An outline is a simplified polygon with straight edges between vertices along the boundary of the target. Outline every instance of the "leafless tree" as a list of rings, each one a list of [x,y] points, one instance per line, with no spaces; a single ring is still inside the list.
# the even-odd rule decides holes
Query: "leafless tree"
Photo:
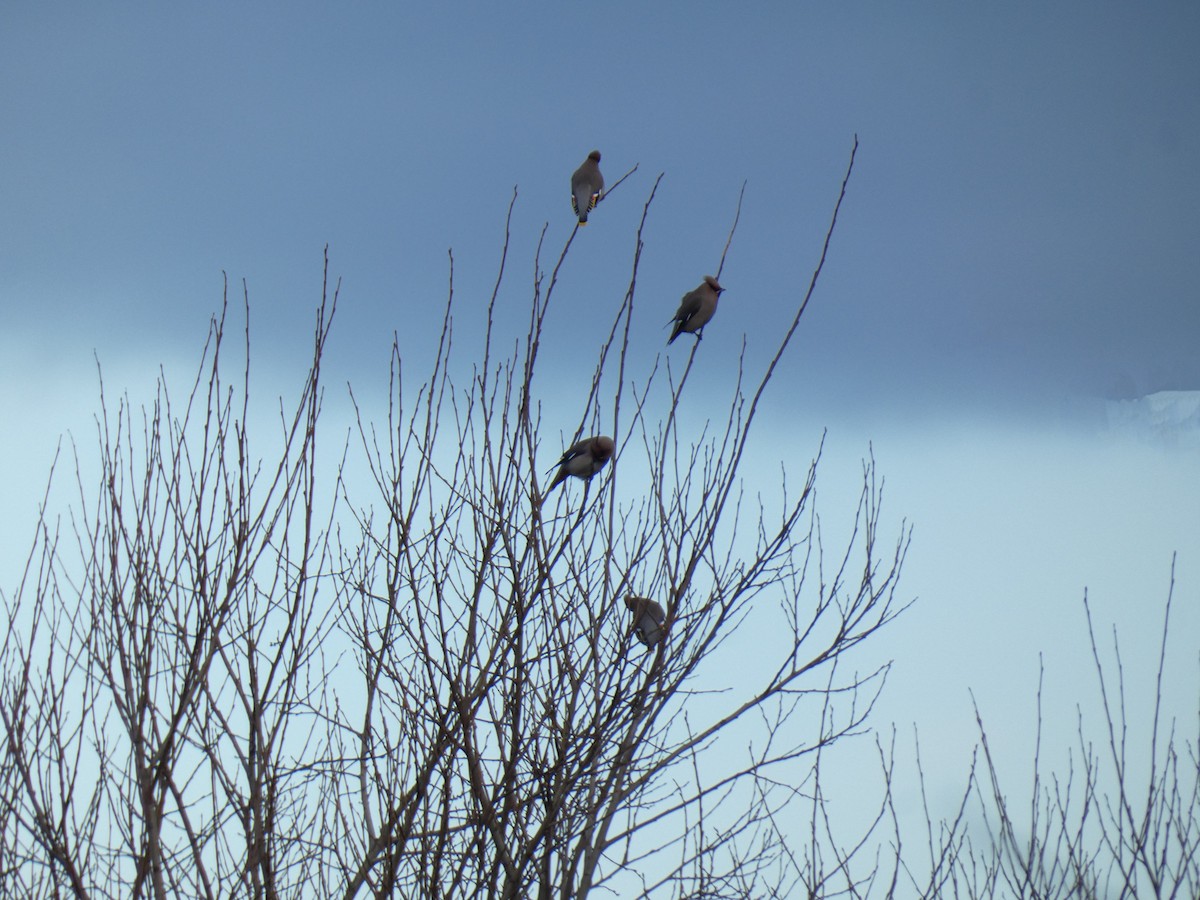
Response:
[[[882,682],[882,672],[834,678],[837,661],[900,612],[893,594],[907,539],[904,533],[882,563],[876,551],[879,496],[868,464],[855,534],[832,570],[824,569],[818,521],[811,509],[815,459],[800,488],[771,510],[760,503],[747,518],[739,471],[759,402],[813,291],[750,392],[737,385],[718,434],[680,435],[680,409],[700,346],[696,342],[681,373],[653,368],[637,385],[629,373],[646,370],[628,355],[642,242],[639,228],[627,292],[598,355],[575,436],[601,432],[616,436],[618,463],[579,491],[561,491],[544,504],[538,473],[547,431],[535,399],[537,354],[569,242],[548,277],[536,277],[527,339],[512,355],[498,358],[492,332],[497,292],[487,306],[489,327],[467,390],[454,384],[453,291],[447,307],[433,375],[406,407],[399,347],[394,351],[392,400],[385,430],[359,422],[378,496],[357,518],[368,540],[343,548],[342,621],[351,623],[362,682],[360,718],[332,737],[342,756],[359,755],[360,767],[332,774],[339,796],[359,798],[348,829],[330,835],[329,849],[350,888],[415,895],[582,896],[595,889],[695,896],[783,893],[795,874],[782,861],[789,837],[776,814],[802,796],[796,763],[860,727]],[[752,610],[765,602],[776,604],[789,636],[757,685],[704,674],[705,667]],[[631,641],[633,623],[620,599],[633,592],[663,599],[669,637],[649,652]],[[735,754],[727,738],[743,728],[759,740]]]
[[[972,788],[987,835],[970,850],[956,855],[957,896],[975,897],[1102,898],[1175,898],[1200,896],[1200,716],[1189,725],[1168,718],[1164,703],[1164,681],[1175,584],[1174,565],[1164,610],[1153,698],[1139,707],[1152,712],[1149,732],[1133,728],[1127,705],[1125,670],[1117,634],[1113,633],[1111,660],[1105,662],[1086,592],[1082,601],[1104,721],[1100,741],[1090,737],[1083,713],[1076,710],[1078,745],[1071,754],[1066,773],[1047,772],[1043,759],[1041,688],[1038,693],[1037,736],[1028,806],[1016,806],[1004,789],[981,713],[976,712],[984,764],[982,775]],[[1132,751],[1138,742],[1144,742],[1140,754]]]
[[[1049,769],[1043,756],[1045,749],[1043,696],[1044,668],[1039,675],[1032,776],[1028,791],[1015,801],[1000,774],[1000,760],[977,705],[976,718],[980,739],[960,802],[952,817],[938,817],[924,801],[924,840],[903,845],[890,791],[896,777],[892,753],[884,755],[886,835],[892,843],[889,861],[899,861],[898,876],[882,893],[886,896],[981,899],[986,898],[1192,898],[1200,895],[1200,718],[1193,719],[1190,737],[1182,722],[1168,716],[1164,686],[1175,582],[1173,565],[1163,619],[1152,698],[1133,707],[1150,713],[1149,730],[1134,724],[1127,705],[1125,668],[1115,628],[1110,661],[1104,658],[1086,592],[1083,604],[1103,722],[1097,739],[1080,706],[1076,708],[1077,746],[1068,749],[1065,772]],[[924,798],[926,776],[917,752],[917,774]]]
[[[181,407],[162,376],[150,407],[102,402],[97,422],[98,479],[76,447],[76,497],[65,522],[46,501],[24,576],[5,604],[0,884],[7,895],[129,897],[442,896],[763,896],[852,894],[881,871],[865,835],[846,845],[834,839],[820,777],[823,755],[864,729],[888,664],[858,668],[859,648],[905,608],[895,593],[910,534],[879,544],[882,487],[868,458],[852,531],[829,553],[813,501],[821,444],[801,472],[788,464],[772,497],[747,494],[743,475],[762,399],[814,293],[853,166],[853,152],[809,286],[775,351],[759,360],[744,343],[728,405],[696,427],[686,405],[703,345],[695,340],[682,367],[631,353],[643,232],[659,182],[650,189],[634,244],[628,285],[606,336],[576,348],[596,360],[573,435],[612,434],[617,460],[592,479],[548,494],[541,474],[560,451],[561,423],[543,420],[538,356],[575,231],[547,275],[539,241],[526,336],[506,352],[498,297],[507,272],[508,228],[481,346],[455,347],[453,270],[434,362],[411,393],[396,341],[385,420],[375,423],[352,393],[357,436],[324,458],[322,361],[338,299],[328,281],[315,319],[312,361],[292,405],[279,404],[277,431],[253,427],[248,299],[241,377],[226,379],[228,303],[213,322],[197,377]],[[666,610],[665,637],[649,649],[635,641],[626,595],[653,597]],[[346,460],[360,461],[366,478],[351,484]],[[741,198],[717,274],[736,234]]]
[[[322,579],[328,579],[327,526],[315,517],[334,508],[317,495],[315,472],[320,363],[331,317],[323,305],[318,314],[313,361],[293,414],[281,417],[281,440],[266,465],[250,455],[248,358],[241,383],[228,385],[221,374],[226,314],[214,320],[196,381],[181,409],[176,407],[162,377],[154,401],[139,417],[125,398],[112,413],[103,402],[97,423],[100,479],[88,484],[76,465],[77,498],[67,528],[44,507],[33,552],[13,600],[5,599],[4,692],[0,712],[5,728],[3,893],[13,896],[275,896],[278,835],[308,827],[291,816],[308,812],[305,778],[290,771],[297,749],[316,750],[325,681],[320,654],[333,629],[333,611],[318,599]]]

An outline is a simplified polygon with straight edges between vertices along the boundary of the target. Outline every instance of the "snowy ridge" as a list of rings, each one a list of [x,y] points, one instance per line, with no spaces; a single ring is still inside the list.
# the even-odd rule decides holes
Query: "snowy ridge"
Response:
[[[1200,449],[1200,391],[1161,391],[1131,400],[1111,400],[1106,403],[1108,426],[1111,432],[1133,436],[1146,441],[1179,447]]]

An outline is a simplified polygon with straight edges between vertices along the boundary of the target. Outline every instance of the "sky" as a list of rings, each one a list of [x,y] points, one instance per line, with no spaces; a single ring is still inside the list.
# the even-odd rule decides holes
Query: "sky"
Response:
[[[440,321],[453,251],[458,333],[469,342],[495,278],[508,204],[517,190],[504,303],[526,310],[538,235],[557,251],[570,232],[569,173],[596,147],[609,183],[638,166],[577,238],[563,290],[574,330],[606,326],[628,283],[634,232],[656,176],[664,174],[647,221],[638,287],[646,326],[634,342],[648,357],[664,351],[665,324],[682,294],[717,268],[743,183],[746,199],[721,280],[727,290],[701,349],[713,360],[697,377],[721,380],[744,338],[752,355],[772,348],[812,273],[856,135],[859,153],[821,282],[761,423],[765,472],[798,446],[806,464],[825,428],[829,504],[852,504],[861,457],[872,450],[887,481],[887,514],[916,528],[903,592],[919,600],[881,651],[897,660],[884,716],[966,763],[974,738],[969,687],[1021,756],[1042,652],[1065,720],[1088,679],[1080,600],[1086,586],[1104,629],[1115,623],[1149,653],[1176,551],[1182,696],[1194,705],[1200,593],[1200,451],[1109,428],[1106,400],[1200,389],[1200,7],[1193,3],[616,3],[602,4],[401,4],[8,4],[0,15],[0,400],[10,439],[2,451],[0,584],[12,586],[55,448],[62,435],[90,436],[101,366],[107,386],[148,400],[156,374],[193,368],[227,274],[233,296],[249,291],[254,363],[268,387],[300,377],[327,246],[342,293],[327,369],[333,381],[384,387],[393,333],[407,358],[422,359]],[[575,362],[565,342],[547,348],[542,372],[569,384]]]

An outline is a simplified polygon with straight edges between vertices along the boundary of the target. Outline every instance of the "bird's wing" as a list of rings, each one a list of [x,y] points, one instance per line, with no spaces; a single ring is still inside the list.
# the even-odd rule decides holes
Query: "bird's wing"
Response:
[[[698,291],[691,291],[683,296],[680,306],[675,317],[675,321],[685,322],[696,314],[701,309],[702,299]]]
[[[589,448],[590,439],[586,438],[578,441],[565,450],[562,456],[549,471],[563,467],[570,461]]]

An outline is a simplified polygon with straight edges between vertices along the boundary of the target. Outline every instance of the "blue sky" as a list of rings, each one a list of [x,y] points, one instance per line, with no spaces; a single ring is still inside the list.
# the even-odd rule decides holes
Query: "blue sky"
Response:
[[[464,289],[486,284],[494,266],[504,208],[517,184],[517,259],[526,259],[539,226],[569,227],[563,182],[590,147],[601,147],[610,179],[641,164],[588,236],[612,276],[582,303],[604,303],[625,272],[610,265],[657,172],[666,172],[648,234],[647,295],[661,290],[665,308],[715,264],[741,181],[748,181],[746,212],[726,275],[741,332],[773,323],[809,272],[853,133],[863,149],[821,303],[813,309],[798,378],[822,382],[814,400],[838,408],[1024,405],[1132,385],[1137,392],[1200,386],[1197,236],[1200,232],[1200,67],[1194,52],[1200,14],[1192,5],[1034,4],[986,10],[949,4],[685,5],[502,8],[477,3],[457,13],[425,8],[212,5],[186,11],[146,4],[102,11],[79,5],[41,6],[5,13],[0,108],[4,116],[0,284],[9,331],[114,355],[129,348],[130,321],[144,344],[193,346],[225,272],[249,282],[259,314],[283,314],[280,326],[306,327],[314,279],[326,241],[350,295],[341,327],[345,343],[385,342],[393,326],[435,310],[444,291],[446,250],[454,247]]]
[[[1142,625],[1163,598],[1171,551],[1179,550],[1181,590],[1195,619],[1200,555],[1198,456],[1105,433],[1101,398],[1200,388],[1200,7],[1193,3],[903,4],[882,3],[406,5],[230,4],[33,4],[0,12],[0,403],[9,428],[0,496],[8,545],[24,546],[57,437],[70,430],[87,446],[99,358],[111,386],[148,399],[158,368],[191,368],[221,294],[223,272],[249,286],[255,362],[268,384],[287,382],[302,366],[326,243],[344,291],[331,349],[332,381],[384,387],[391,334],[418,360],[440,319],[452,247],[463,342],[494,281],[508,200],[518,188],[504,301],[525,312],[535,246],[543,223],[556,250],[570,231],[569,173],[596,147],[609,182],[640,165],[577,238],[561,300],[574,311],[561,333],[606,325],[627,284],[635,228],[655,176],[665,173],[647,225],[639,288],[646,358],[664,350],[665,324],[683,293],[716,268],[743,181],[747,198],[722,280],[728,290],[703,345],[716,384],[745,337],[752,353],[766,353],[808,282],[855,133],[861,149],[823,280],[778,383],[763,430],[781,447],[814,451],[822,427],[831,428],[831,478],[853,503],[853,476],[870,439],[890,487],[889,511],[918,526],[906,591],[922,599],[885,653],[898,659],[893,717],[972,742],[965,686],[1017,717],[1030,715],[1038,649],[1064,650],[1063,634],[1077,637],[1083,586],[1098,587],[1105,620]],[[548,347],[542,375],[570,380],[573,357]],[[11,586],[17,555],[6,551],[1,579]]]

